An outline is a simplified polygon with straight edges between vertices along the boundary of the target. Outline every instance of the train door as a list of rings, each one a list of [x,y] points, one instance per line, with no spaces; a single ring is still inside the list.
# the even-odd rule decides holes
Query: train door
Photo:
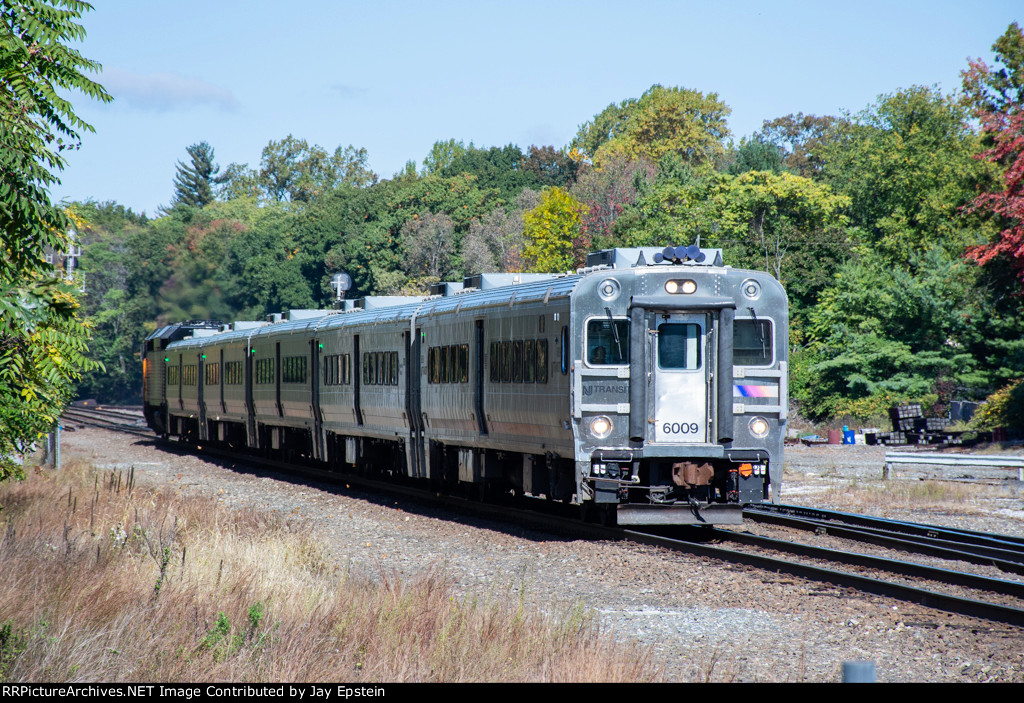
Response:
[[[407,445],[407,463],[409,475],[413,477],[424,477],[426,473],[423,446],[423,422],[421,412],[421,374],[420,363],[421,351],[420,336],[421,332],[418,328],[412,335],[408,332],[404,333],[406,361],[405,367],[406,371],[405,393],[406,401],[406,415],[408,419],[409,437]]]
[[[649,417],[654,419],[647,438],[655,443],[704,443],[708,441],[711,355],[708,341],[709,315],[704,313],[686,313],[652,312],[647,317],[647,367],[650,372]]]
[[[247,414],[246,428],[247,434],[247,446],[256,449],[259,445],[259,438],[257,428],[254,395],[254,361],[253,356],[255,352],[252,346],[251,336],[245,345],[244,381],[246,414]]]
[[[360,353],[360,337],[358,334],[353,336],[353,407],[358,425],[363,425],[363,419],[360,404],[360,400],[362,365],[362,361]]]
[[[480,435],[487,435],[488,431],[484,409],[484,390],[485,386],[484,371],[484,320],[475,320],[474,367],[474,411],[476,415]]]
[[[274,371],[275,393],[276,405],[279,417],[284,417],[281,393],[281,381],[282,377],[281,368],[281,356],[280,341],[275,344],[275,358]]]
[[[197,392],[196,401],[199,413],[198,426],[198,438],[201,440],[208,440],[207,413],[205,398],[205,354],[199,353],[197,356],[197,369],[196,386]]]
[[[225,381],[224,377],[225,373],[224,350],[222,347],[219,352],[219,361],[218,365],[219,373],[218,379],[219,383],[219,392],[221,412],[226,414],[227,410],[225,396]]]
[[[323,435],[323,416],[321,411],[320,392],[321,373],[320,356],[321,343],[315,338],[310,341],[310,374],[309,378],[311,391],[310,395],[312,416],[314,420],[313,435],[312,439],[314,459],[325,461],[327,457],[324,450]]]

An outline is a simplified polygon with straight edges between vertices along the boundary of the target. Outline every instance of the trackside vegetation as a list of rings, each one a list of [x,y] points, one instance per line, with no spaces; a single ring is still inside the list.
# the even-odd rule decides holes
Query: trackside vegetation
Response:
[[[93,128],[79,118],[64,95],[77,93],[104,103],[112,98],[88,76],[101,67],[67,45],[83,39],[86,33],[78,20],[91,6],[74,0],[51,2],[12,0],[0,5],[0,481],[21,471],[12,458],[53,426],[84,371],[103,371],[86,350],[91,328],[77,298],[75,288],[47,262],[46,255],[69,250],[69,232],[78,223],[70,211],[51,203],[47,191],[65,165],[64,151],[76,148],[81,133]]]
[[[59,472],[30,471],[25,480],[0,484],[0,559],[6,575],[0,581],[0,682],[348,681],[352,682],[653,681],[662,677],[643,648],[615,641],[583,605],[569,602],[558,612],[543,614],[527,602],[526,584],[509,581],[483,593],[460,593],[442,568],[412,576],[382,570],[374,575],[350,568],[344,554],[329,554],[304,520],[254,508],[231,510],[215,499],[141,486],[132,470],[104,471],[82,462],[71,462]]]

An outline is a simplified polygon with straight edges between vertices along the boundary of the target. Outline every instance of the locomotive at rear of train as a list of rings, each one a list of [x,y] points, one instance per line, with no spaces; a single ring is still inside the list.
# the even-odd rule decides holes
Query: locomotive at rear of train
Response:
[[[190,322],[162,327],[147,338],[143,349],[145,414],[150,427],[160,435],[343,469],[367,468],[387,475],[572,502],[591,514],[623,524],[691,524],[740,523],[742,504],[779,499],[787,402],[788,303],[784,290],[771,275],[724,266],[719,249],[611,249],[590,254],[587,267],[574,274],[481,274],[434,287],[437,294],[421,298],[369,298],[347,302],[344,310],[293,311],[264,322]]]

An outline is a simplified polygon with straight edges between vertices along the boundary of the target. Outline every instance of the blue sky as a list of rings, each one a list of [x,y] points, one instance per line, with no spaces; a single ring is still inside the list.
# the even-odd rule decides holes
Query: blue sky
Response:
[[[581,125],[612,102],[639,96],[654,83],[716,93],[733,110],[728,124],[736,140],[760,128],[763,121],[791,113],[828,114],[863,110],[880,95],[914,85],[937,85],[946,93],[957,89],[969,56],[991,61],[991,45],[1021,13],[1019,1],[913,2],[648,1],[356,2],[310,0],[287,4],[260,0],[93,0],[96,9],[82,18],[89,37],[77,48],[105,67],[98,79],[116,99],[106,106],[72,95],[78,114],[96,128],[70,156],[53,199],[115,201],[152,215],[172,198],[176,161],[186,159],[185,147],[204,140],[214,146],[217,162],[258,164],[263,146],[290,134],[329,149],[350,144],[368,149],[371,168],[386,179],[412,159],[420,163],[436,140],[454,138],[479,145],[567,145]]]

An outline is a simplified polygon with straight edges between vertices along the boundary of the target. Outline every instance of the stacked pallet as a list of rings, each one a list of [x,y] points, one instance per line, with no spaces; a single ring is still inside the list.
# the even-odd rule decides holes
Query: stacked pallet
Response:
[[[924,417],[921,405],[916,403],[890,407],[889,415],[892,426],[892,432],[865,433],[865,443],[871,445],[915,445],[973,446],[978,443],[992,441],[992,432],[951,432],[946,429],[952,424],[950,418]]]

